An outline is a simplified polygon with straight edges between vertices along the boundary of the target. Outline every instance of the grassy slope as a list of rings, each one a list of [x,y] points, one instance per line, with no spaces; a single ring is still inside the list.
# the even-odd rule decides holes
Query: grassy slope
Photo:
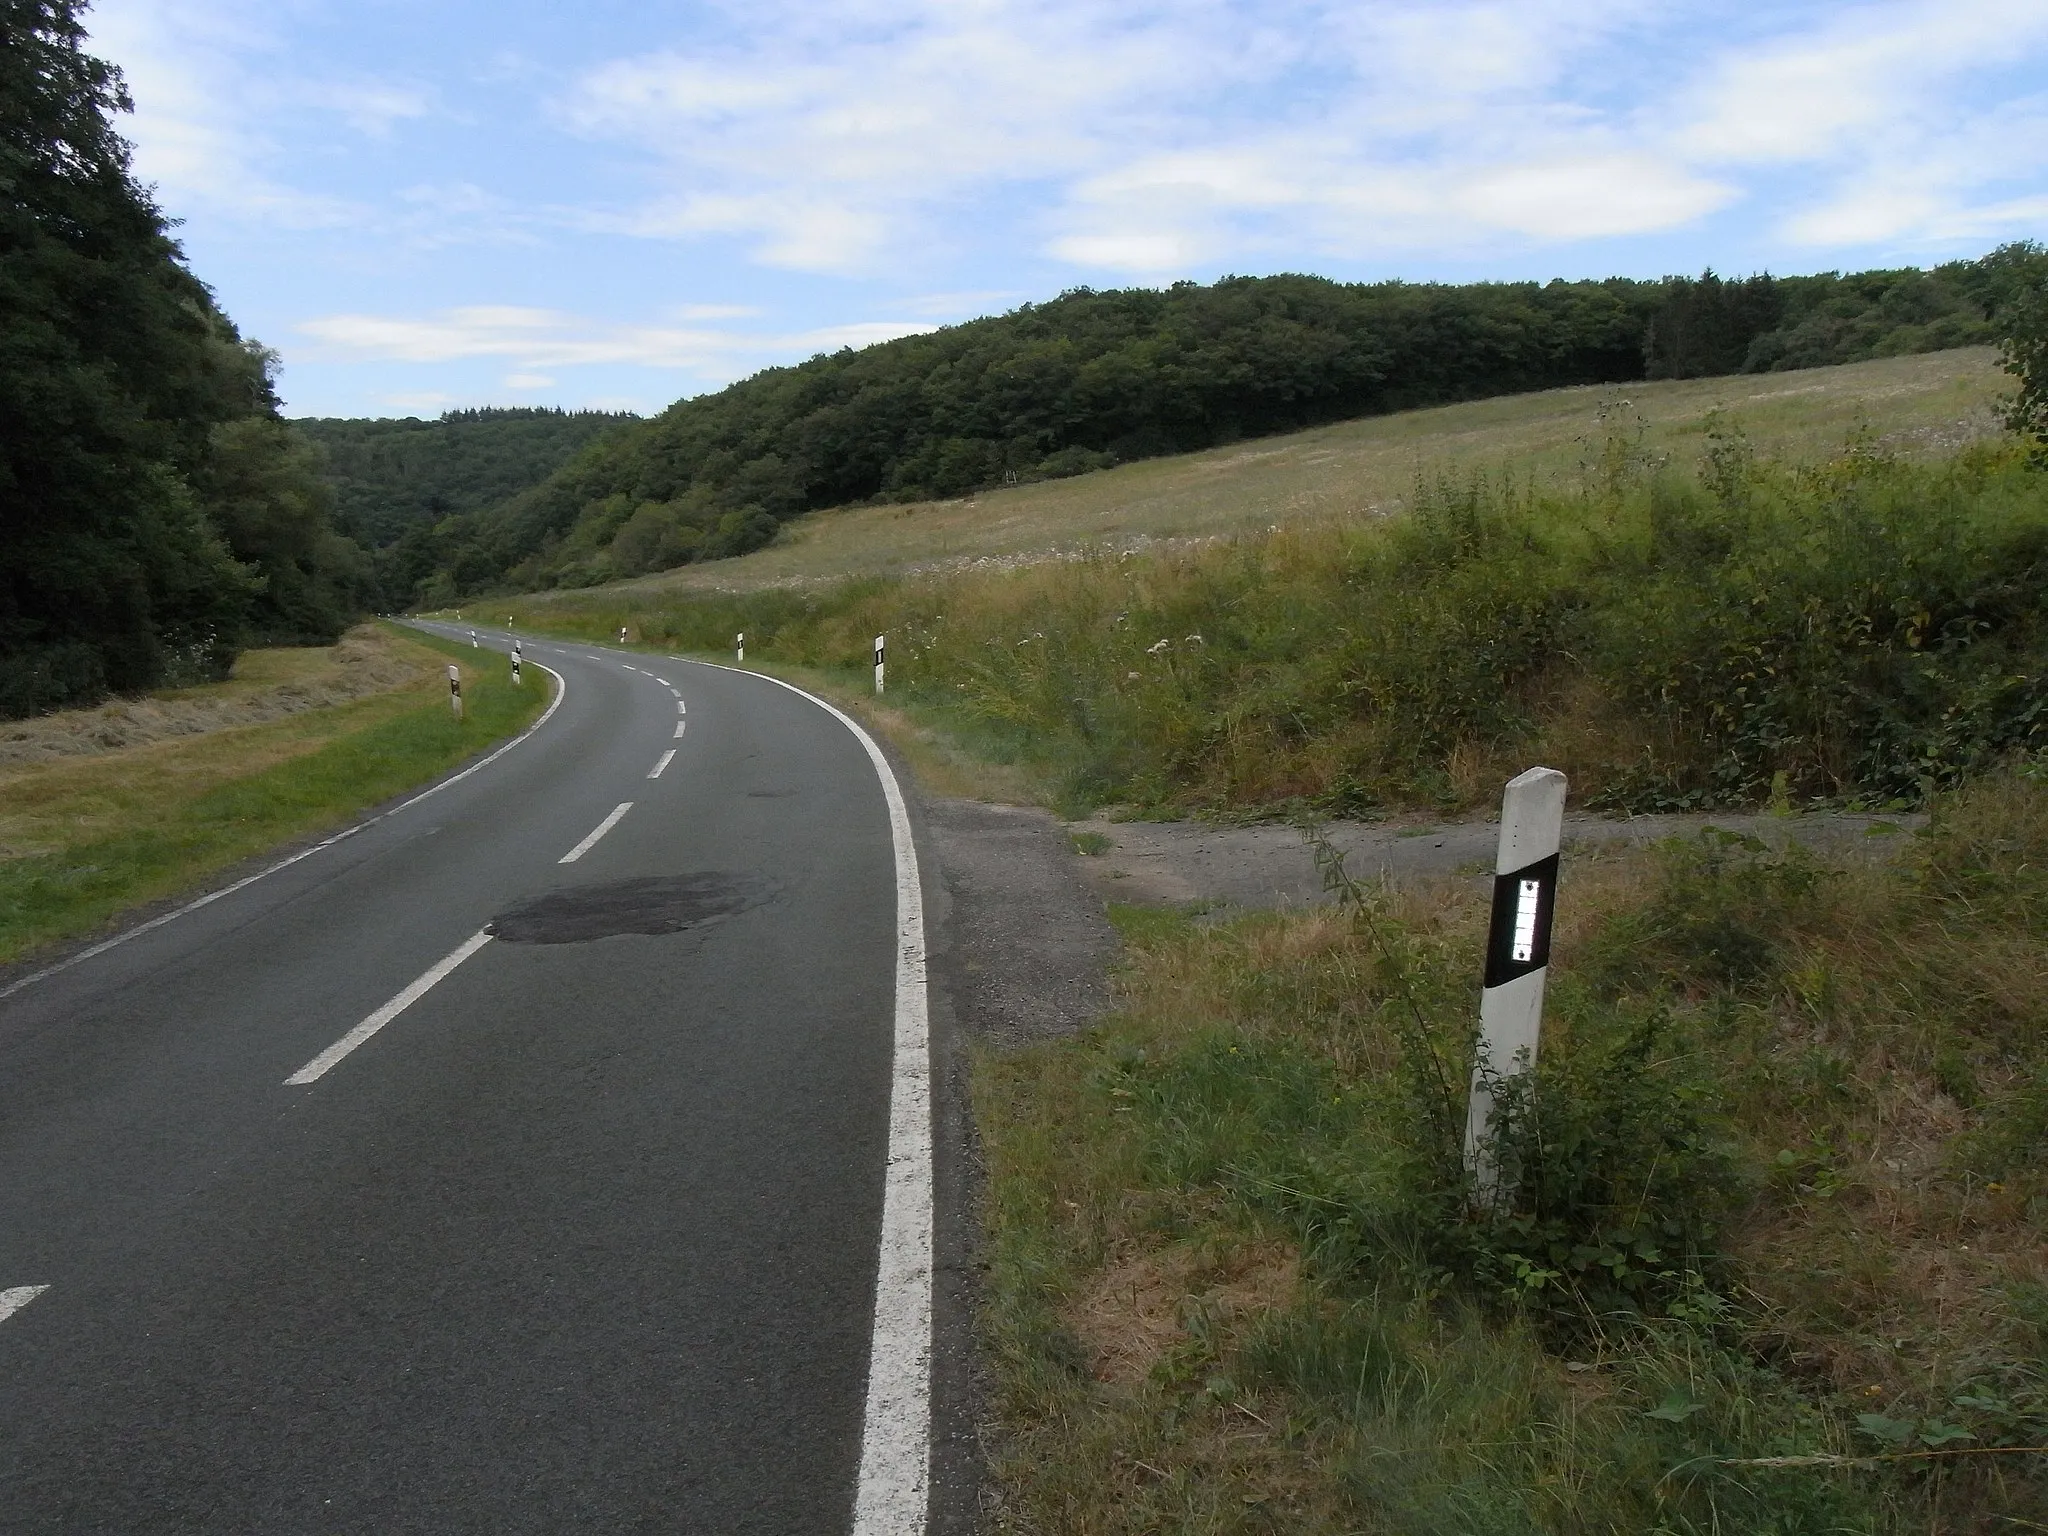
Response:
[[[7,810],[0,822],[0,843],[13,854],[0,859],[0,964],[48,944],[90,932],[137,905],[195,890],[228,866],[288,841],[332,830],[370,806],[429,780],[531,721],[546,701],[547,678],[537,671],[524,689],[514,690],[495,664],[477,667],[470,649],[409,637],[392,643],[421,663],[415,682],[392,691],[258,725],[226,729],[88,758],[34,764],[0,774]],[[441,652],[465,662],[466,718],[455,723],[447,706]],[[304,657],[258,662],[253,671],[272,681],[312,664]],[[256,677],[220,685],[224,691],[248,690]]]
[[[1314,519],[1352,517],[1398,507],[1411,491],[1418,469],[1465,473],[1510,468],[1519,480],[1570,481],[1616,427],[1641,417],[1644,449],[1686,461],[1698,455],[1705,418],[1716,407],[1736,413],[1762,454],[1803,461],[1835,451],[1861,425],[1906,452],[1940,450],[1967,434],[1993,430],[1990,401],[2009,384],[1989,348],[1964,350],[1780,374],[1558,390],[1379,417],[950,502],[855,508],[816,514],[793,524],[775,546],[740,559],[712,562],[598,589],[618,598],[751,588],[992,558],[999,560],[1090,544],[1204,536]],[[540,623],[553,603],[577,604],[580,594],[559,592],[519,600]]]

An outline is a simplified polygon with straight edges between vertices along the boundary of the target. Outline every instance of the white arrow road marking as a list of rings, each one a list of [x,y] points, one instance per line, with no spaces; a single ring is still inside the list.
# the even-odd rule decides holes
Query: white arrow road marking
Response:
[[[0,1322],[3,1322],[51,1287],[45,1284],[21,1286],[0,1291]]]
[[[563,864],[572,863],[579,860],[607,833],[615,826],[632,807],[633,802],[622,802],[588,835],[557,862]]]
[[[676,755],[675,749],[671,749],[664,752],[647,776],[650,780],[659,778]],[[678,732],[680,735],[680,726]]]
[[[398,1016],[490,941],[490,933],[480,930],[385,1004],[364,1019],[340,1039],[286,1080],[286,1086],[299,1086],[313,1083]]]

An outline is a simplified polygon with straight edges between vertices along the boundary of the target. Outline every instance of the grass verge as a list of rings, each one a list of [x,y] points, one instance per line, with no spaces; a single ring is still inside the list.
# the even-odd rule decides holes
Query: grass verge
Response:
[[[6,777],[8,844],[23,851],[0,860],[0,964],[20,959],[45,945],[91,933],[135,906],[193,891],[236,862],[297,839],[333,830],[367,808],[435,778],[492,743],[526,727],[543,707],[551,684],[536,668],[518,690],[495,663],[478,664],[479,652],[398,630],[417,655],[441,652],[465,664],[465,718],[454,720],[439,669],[397,690],[255,726],[229,729],[80,760],[39,764]]]
[[[2047,989],[2048,785],[2004,775],[1937,800],[1932,826],[1902,866],[1837,870],[1721,835],[1574,863],[1566,877],[1542,1067],[1502,1150],[1521,1172],[1512,1204],[1470,1215],[1444,1111],[1459,1111],[1484,914],[1474,893],[1371,897],[1359,908],[1200,927],[1158,912],[1119,912],[1130,955],[1116,1014],[1084,1036],[978,1062],[974,1090],[987,1163],[988,1341],[997,1376],[999,1529],[1042,1533],[1233,1532],[2007,1532],[2048,1524],[2048,1442]]]
[[[647,599],[619,590],[503,602],[552,632],[709,650],[745,630],[751,658],[832,672],[858,665],[879,632],[890,635],[890,701],[959,738],[972,756],[1011,760],[1054,786],[1053,801],[1073,813],[1112,801],[1169,814],[1266,812],[1304,802],[1341,816],[1409,806],[1445,812],[1485,807],[1503,779],[1532,759],[1553,763],[1594,806],[1642,813],[1762,804],[1912,805],[2048,738],[2048,482],[2013,443],[1981,444],[1932,463],[1900,458],[1863,439],[1826,462],[1789,468],[1764,461],[1736,422],[1719,420],[1689,467],[1651,461],[1626,433],[1611,439],[1597,476],[1562,492],[1488,480],[1423,483],[1402,519],[1270,531],[1168,556],[1098,557],[1009,571],[850,581],[829,589]]]

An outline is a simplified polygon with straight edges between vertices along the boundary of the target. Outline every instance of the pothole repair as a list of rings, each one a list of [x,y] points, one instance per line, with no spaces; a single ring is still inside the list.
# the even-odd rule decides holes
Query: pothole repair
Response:
[[[521,903],[494,918],[487,930],[502,942],[542,944],[577,943],[613,936],[670,934],[720,919],[765,903],[777,893],[773,883],[757,877],[708,872],[672,876],[638,877],[553,891]]]

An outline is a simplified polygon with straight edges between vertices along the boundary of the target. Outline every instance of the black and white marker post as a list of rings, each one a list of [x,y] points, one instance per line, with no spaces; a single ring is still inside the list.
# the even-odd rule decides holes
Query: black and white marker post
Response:
[[[480,648],[480,641],[476,630],[472,629],[468,632],[473,648]]]
[[[449,663],[448,672],[452,713],[458,720],[462,718],[464,713],[461,689],[461,677],[459,665]]]
[[[1497,1193],[1500,1172],[1492,1158],[1494,1086],[1505,1078],[1532,1070],[1537,1057],[1558,875],[1566,776],[1557,770],[1537,766],[1510,780],[1504,792],[1481,1007],[1481,1030],[1471,1078],[1464,1156],[1479,1199],[1488,1203]]]
[[[521,686],[522,682],[521,672],[522,668],[522,660],[521,643],[515,638],[512,644],[511,657],[511,667],[512,681],[515,686]]]
[[[745,639],[744,632],[739,632],[736,636],[735,644],[736,648],[736,662],[745,663]]]
[[[874,643],[874,691],[877,696],[884,694],[885,682],[885,635],[876,635]]]

